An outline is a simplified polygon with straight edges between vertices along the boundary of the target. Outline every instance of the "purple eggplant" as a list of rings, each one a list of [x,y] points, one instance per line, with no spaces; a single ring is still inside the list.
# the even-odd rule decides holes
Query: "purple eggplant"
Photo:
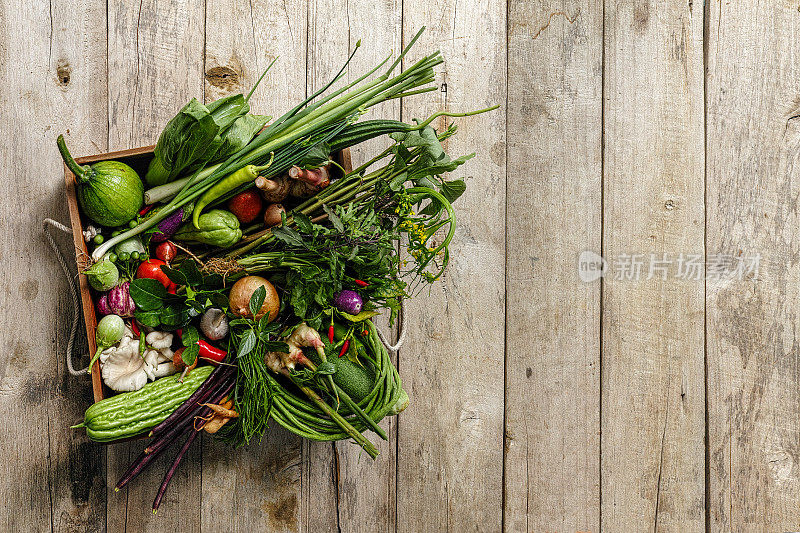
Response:
[[[363,306],[363,301],[360,295],[354,291],[345,289],[343,290],[335,296],[333,304],[335,308],[342,312],[357,316],[361,311]]]
[[[124,318],[128,318],[133,316],[135,308],[135,304],[129,292],[130,283],[126,281],[109,290],[107,294],[107,299],[108,307],[111,312]]]
[[[112,314],[111,310],[108,303],[108,298],[107,294],[103,294],[96,302],[97,309],[100,314],[104,316],[107,315]]]
[[[184,211],[183,206],[156,225],[158,231],[154,233],[150,239],[154,242],[161,242],[165,241],[171,237],[182,223],[184,216]]]

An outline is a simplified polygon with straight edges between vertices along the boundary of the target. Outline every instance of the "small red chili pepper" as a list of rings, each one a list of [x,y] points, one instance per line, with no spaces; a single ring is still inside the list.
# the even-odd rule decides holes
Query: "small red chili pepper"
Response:
[[[366,329],[364,329],[361,334],[361,335],[365,337],[366,336],[368,335],[368,330]]]
[[[350,340],[346,338],[343,345],[338,357],[340,358],[346,353],[348,349],[350,344]]]
[[[334,327],[332,323],[329,327],[328,334],[328,338],[330,343],[333,343],[334,339]]]
[[[197,343],[199,347],[199,351],[198,355],[199,357],[208,361],[215,366],[223,361],[227,355],[226,351],[216,347],[203,340],[199,340]]]
[[[355,279],[354,281],[356,285],[363,288],[368,286],[369,285],[368,283],[364,281],[359,279]]]
[[[137,337],[140,336],[140,332],[139,328],[138,328],[135,320],[132,320],[131,323],[131,329],[132,331]]]
[[[153,204],[149,205],[145,205],[139,212],[139,215],[142,216],[149,212],[154,206]]]

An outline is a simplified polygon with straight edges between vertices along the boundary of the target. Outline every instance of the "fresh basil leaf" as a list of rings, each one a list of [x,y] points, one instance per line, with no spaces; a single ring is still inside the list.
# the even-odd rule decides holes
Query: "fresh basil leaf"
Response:
[[[253,292],[249,301],[249,309],[253,317],[256,317],[259,313],[264,302],[266,295],[266,289],[263,285],[260,286]]]
[[[134,316],[138,322],[142,325],[153,328],[157,328],[160,324],[160,309],[145,311],[138,309],[134,312]]]
[[[201,303],[195,300],[187,300],[186,302],[189,306],[192,309],[198,314],[202,314],[205,310],[205,306]]]
[[[134,301],[136,308],[142,311],[148,311],[160,309],[164,304],[164,299],[167,295],[166,289],[159,281],[147,278],[138,278],[131,281],[129,288],[129,292]]]
[[[196,360],[199,354],[199,346],[195,343],[184,348],[184,350],[181,354],[181,358],[187,366],[191,366]]]
[[[239,344],[238,349],[237,357],[243,357],[250,353],[255,347],[257,340],[256,335],[254,330],[250,329],[243,337]]]
[[[180,266],[180,270],[186,279],[186,285],[196,286],[201,284],[203,281],[203,277],[198,268],[196,263],[193,259],[188,258],[182,262]]]

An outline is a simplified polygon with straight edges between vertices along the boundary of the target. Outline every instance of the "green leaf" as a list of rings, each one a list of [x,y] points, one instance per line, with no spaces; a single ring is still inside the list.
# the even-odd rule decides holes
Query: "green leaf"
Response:
[[[226,295],[220,292],[215,292],[207,296],[212,305],[220,309],[224,310],[229,307],[229,301]]]
[[[180,268],[181,273],[186,277],[186,285],[195,286],[199,285],[203,283],[203,277],[197,266],[197,264],[192,258],[188,258],[181,263]]]
[[[261,130],[271,117],[262,115],[247,114],[239,117],[223,132],[218,136],[220,146],[209,163],[219,161],[237,152],[251,141],[256,134]]]
[[[199,341],[199,334],[197,330],[194,326],[190,325],[183,329],[183,333],[181,338],[183,346],[187,347],[191,346],[195,344]]]
[[[331,375],[336,373],[336,367],[334,363],[330,361],[326,361],[317,366],[316,374],[325,375]]]
[[[289,348],[287,343],[283,342],[275,341],[270,341],[268,342],[264,342],[264,347],[265,351],[272,351],[277,352],[288,353]]]
[[[295,230],[282,225],[283,226],[276,227],[272,229],[272,234],[281,241],[291,246],[304,247],[304,241],[300,234]]]
[[[190,166],[208,159],[218,147],[214,142],[220,128],[208,107],[199,102],[196,98],[192,98],[167,124],[159,137],[154,150],[154,157],[149,166],[145,179],[146,183],[151,186],[160,185],[173,179]]]
[[[219,289],[223,284],[223,279],[221,275],[215,273],[211,273],[203,276],[203,280],[201,286],[202,290],[207,291],[219,291]]]
[[[330,159],[329,155],[330,149],[327,143],[320,143],[313,146],[305,155],[297,166],[304,169],[311,170],[316,169],[329,163]]]
[[[257,340],[257,338],[254,330],[250,329],[244,336],[239,344],[238,349],[237,357],[243,357],[250,353],[255,347]]]
[[[172,282],[180,286],[184,286],[188,284],[185,275],[179,270],[164,265],[160,268]]]
[[[188,310],[186,307],[179,305],[171,304],[161,309],[160,316],[161,323],[169,328],[179,328],[185,325],[189,320]]]
[[[440,190],[441,193],[451,204],[464,193],[466,189],[466,185],[463,179],[459,179],[459,180],[443,181]]]
[[[145,311],[157,310],[163,307],[163,301],[167,294],[166,290],[162,284],[157,280],[146,278],[137,278],[130,282],[129,292],[134,301],[138,310]]]
[[[345,227],[341,220],[334,210],[330,208],[325,204],[323,204],[323,210],[327,213],[329,220],[333,226],[338,232],[343,233],[345,232]]]
[[[186,347],[181,354],[181,358],[186,365],[190,366],[194,363],[197,358],[199,354],[199,347],[196,343]]]
[[[447,156],[439,141],[435,130],[431,126],[427,126],[421,130],[416,130],[405,132],[396,132],[389,135],[393,140],[400,141],[406,148],[417,147],[423,147],[424,151],[424,155],[419,159],[431,163],[442,159],[446,159]]]
[[[298,212],[292,214],[294,221],[301,233],[312,234],[313,232],[313,224],[308,216]]]
[[[367,319],[371,318],[380,314],[380,312],[375,310],[365,310],[355,315],[350,314],[339,311],[339,313],[342,317],[351,322],[360,322]]]
[[[137,309],[134,313],[134,316],[138,322],[142,325],[153,328],[157,328],[160,324],[160,309],[153,310],[149,311],[145,311]]]
[[[258,315],[264,302],[266,295],[266,289],[263,285],[260,286],[253,292],[249,301],[249,309],[251,313],[254,318]]]

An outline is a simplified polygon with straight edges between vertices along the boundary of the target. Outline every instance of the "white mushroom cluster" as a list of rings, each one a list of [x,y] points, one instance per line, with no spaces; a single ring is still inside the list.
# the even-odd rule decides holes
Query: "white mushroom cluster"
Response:
[[[149,381],[178,372],[172,363],[173,353],[170,347],[173,340],[173,334],[165,332],[153,331],[147,334],[145,339],[147,348],[141,357],[139,353],[140,339],[136,337],[130,328],[126,326],[123,336],[118,344],[103,351],[100,357],[101,373],[104,381],[109,388],[116,391],[134,391],[140,389]]]

